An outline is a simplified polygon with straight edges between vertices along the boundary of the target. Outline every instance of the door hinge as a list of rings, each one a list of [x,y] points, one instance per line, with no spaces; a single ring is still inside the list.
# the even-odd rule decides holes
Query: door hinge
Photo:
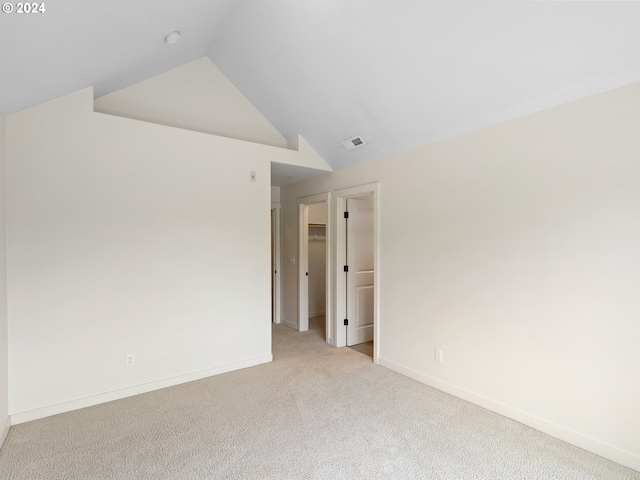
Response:
[[[344,213],[344,218],[347,219],[349,218],[349,213],[350,212],[346,211]]]
[[[343,271],[344,269],[344,272],[348,273],[349,269],[348,265],[345,265]]]
[[[344,319],[344,326],[348,326],[348,319]]]

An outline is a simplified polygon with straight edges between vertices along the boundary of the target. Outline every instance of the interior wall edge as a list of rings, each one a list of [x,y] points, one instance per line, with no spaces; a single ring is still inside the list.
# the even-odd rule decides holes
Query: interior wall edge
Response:
[[[617,463],[635,470],[640,471],[640,456],[625,450],[593,438],[564,426],[544,419],[522,410],[513,407],[447,382],[442,381],[387,359],[379,357],[379,365],[389,369],[431,387],[521,423],[553,437],[566,442]]]
[[[1,449],[3,445],[9,432],[9,431],[11,424],[11,418],[7,417],[5,424],[0,431],[0,447]]]
[[[0,431],[0,448],[4,442],[8,433],[10,424],[8,403],[9,399],[8,384],[9,380],[8,373],[8,324],[7,291],[7,250],[6,217],[7,204],[6,199],[6,135],[7,116],[0,110],[0,425],[4,425]]]

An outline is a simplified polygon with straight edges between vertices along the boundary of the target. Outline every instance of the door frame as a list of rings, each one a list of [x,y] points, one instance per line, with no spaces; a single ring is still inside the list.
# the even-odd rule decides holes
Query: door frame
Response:
[[[272,202],[271,205],[271,209],[274,213],[274,220],[272,227],[274,230],[274,254],[275,272],[272,265],[272,269],[271,273],[273,280],[274,290],[273,323],[279,324],[281,321],[281,273],[282,269],[281,264],[281,204]]]
[[[336,233],[335,252],[335,262],[332,269],[335,275],[334,280],[335,289],[333,293],[335,300],[334,305],[335,333],[335,346],[340,347],[346,346],[346,332],[342,321],[346,318],[346,281],[343,268],[346,263],[346,227],[344,216],[346,209],[346,202],[348,198],[355,198],[372,194],[374,207],[374,305],[373,309],[374,317],[374,343],[373,360],[377,365],[379,357],[380,345],[379,339],[380,323],[379,307],[380,279],[379,231],[380,233],[379,210],[380,201],[379,182],[332,191],[335,208],[332,218]]]
[[[308,294],[308,278],[306,274],[308,270],[308,206],[314,204],[325,203],[327,217],[326,236],[326,270],[325,274],[326,282],[326,301],[325,305],[326,317],[326,338],[328,343],[332,343],[333,338],[331,324],[332,324],[331,311],[332,298],[331,293],[331,256],[332,248],[330,239],[332,230],[330,221],[331,193],[330,192],[303,197],[297,199],[299,232],[298,247],[299,256],[298,263],[298,331],[307,331],[309,327]]]

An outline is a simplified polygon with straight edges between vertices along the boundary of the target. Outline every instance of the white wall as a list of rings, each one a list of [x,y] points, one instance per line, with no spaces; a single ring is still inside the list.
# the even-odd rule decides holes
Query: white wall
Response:
[[[379,181],[380,277],[379,363],[441,389],[467,399],[628,466],[640,470],[640,384],[638,377],[640,330],[640,187],[640,83],[482,130],[282,188],[283,258],[297,256],[297,215],[296,198]],[[296,266],[283,264],[283,317],[295,320],[297,308]],[[444,351],[444,363],[433,358],[436,347]]]
[[[6,228],[5,215],[6,211],[5,188],[5,142],[6,118],[4,114],[0,111],[0,446],[1,446],[8,432],[9,427],[8,392],[8,358],[7,319],[6,275],[7,271],[6,266]]]
[[[271,202],[274,203],[279,203],[280,201],[280,187],[275,186],[271,186]]]
[[[273,163],[306,167],[326,171],[332,170],[301,136],[295,135],[286,140],[206,56],[179,67],[95,100],[93,106],[96,112],[103,113],[241,140],[288,149],[288,153],[282,152],[272,160]]]
[[[308,210],[308,223],[322,224],[326,225],[327,221],[326,208],[326,202],[321,203],[309,205]]]
[[[92,93],[89,89],[7,117],[7,185],[9,333],[9,410],[15,423],[228,370],[271,360],[270,309],[270,162],[297,159],[298,152],[92,112]],[[125,368],[126,353],[136,354],[136,367]],[[250,171],[257,172],[257,183],[250,182]]]
[[[95,100],[95,111],[172,126],[275,146],[286,147],[288,142],[242,94],[206,56],[179,67]]]

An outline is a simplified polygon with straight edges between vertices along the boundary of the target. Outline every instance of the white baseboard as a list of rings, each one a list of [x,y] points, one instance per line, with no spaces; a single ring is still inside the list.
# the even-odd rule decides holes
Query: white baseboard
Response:
[[[4,443],[9,432],[9,431],[11,424],[11,419],[9,415],[6,420],[4,425],[0,431],[0,449]]]
[[[386,359],[379,357],[378,364],[415,380],[504,416],[531,427],[537,430],[617,463],[635,470],[640,471],[640,455],[624,450],[558,424],[549,421],[526,412],[440,380],[434,378]]]
[[[294,323],[284,318],[281,318],[281,324],[285,325],[286,326],[295,330],[298,330],[298,326],[297,323]]]
[[[114,391],[43,407],[10,415],[10,425],[15,425],[26,422],[95,405],[136,395],[205,378],[270,362],[274,359],[270,354],[254,358],[190,373]]]
[[[317,317],[318,316],[322,316],[326,315],[326,311],[324,310],[320,311],[312,312],[309,313],[309,318]]]

